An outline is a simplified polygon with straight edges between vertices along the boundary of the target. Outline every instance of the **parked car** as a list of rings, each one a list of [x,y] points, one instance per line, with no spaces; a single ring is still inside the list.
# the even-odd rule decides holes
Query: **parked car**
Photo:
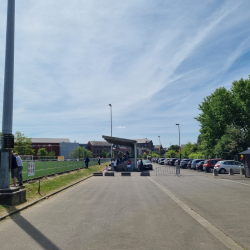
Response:
[[[160,158],[158,161],[159,164],[164,165],[164,162],[165,158]]]
[[[196,170],[196,166],[198,162],[203,161],[205,161],[205,159],[194,159],[191,164],[191,167],[190,168],[194,170]]]
[[[164,161],[164,165],[168,165],[168,162],[170,158],[166,158]]]
[[[174,164],[177,159],[178,158],[171,158],[169,161],[169,165],[175,166],[174,165]]]
[[[203,170],[207,172],[211,172],[210,173],[213,171],[215,164],[219,161],[224,160],[222,159],[207,159],[209,160],[205,160],[203,167]]]
[[[243,168],[244,168],[244,164],[240,162],[231,160],[225,160],[223,161],[219,161],[215,164],[214,169],[216,169],[220,174],[224,174],[230,171],[228,170],[231,168],[232,168],[234,173],[240,173],[240,169]]]
[[[190,160],[189,162],[188,160],[187,167],[189,169],[191,169],[192,160]]]
[[[180,162],[180,167],[183,168],[187,168],[187,165],[190,160],[193,160],[191,159],[182,159]]]
[[[143,170],[153,170],[152,164],[150,160],[142,160],[143,162]],[[140,162],[139,164],[138,162],[138,168],[139,166]]]
[[[201,161],[197,163],[196,168],[198,170],[204,171],[203,170],[203,166],[205,161]]]
[[[174,164],[176,166],[180,165],[180,159],[177,159]]]

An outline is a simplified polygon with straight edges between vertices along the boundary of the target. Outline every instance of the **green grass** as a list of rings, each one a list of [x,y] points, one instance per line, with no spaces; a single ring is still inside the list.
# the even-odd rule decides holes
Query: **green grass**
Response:
[[[28,176],[27,170],[28,166],[28,162],[23,162],[23,178],[24,180],[28,180],[34,178],[46,176],[73,170],[80,168],[84,168],[85,166],[85,162],[84,164],[83,160],[78,161],[74,160],[70,161],[63,161],[51,160],[48,160],[44,161],[35,161],[35,175],[33,176]],[[97,165],[98,161],[94,159],[89,162],[89,166]],[[109,159],[101,159],[101,162],[110,161]]]
[[[83,179],[83,178],[91,175],[95,172],[100,172],[98,171],[104,170],[107,163],[102,163],[100,166],[98,165],[91,166],[89,169],[82,169],[71,172],[53,176],[46,178],[48,179],[44,178],[41,179],[40,194],[38,192],[39,184],[39,180],[32,180],[28,182],[30,183],[24,183],[25,188],[26,190],[26,194],[27,202],[17,206],[6,206],[0,205],[0,216],[1,216],[17,209],[28,203],[39,199],[43,197],[44,196],[48,196],[52,193],[60,189],[78,181],[79,180]]]

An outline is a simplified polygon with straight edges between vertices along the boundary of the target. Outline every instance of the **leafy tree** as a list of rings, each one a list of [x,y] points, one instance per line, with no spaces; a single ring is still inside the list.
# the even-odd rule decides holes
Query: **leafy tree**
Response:
[[[177,152],[179,151],[179,145],[171,145],[168,149],[168,151],[173,150]]]
[[[101,151],[101,155],[100,156],[104,158],[106,158],[106,156],[108,152],[105,148]]]
[[[178,158],[179,156],[179,154],[174,150],[169,150],[166,155],[167,158]]]
[[[207,158],[201,153],[203,152],[194,152],[196,153],[192,153],[187,157],[190,159],[200,159]]]
[[[201,105],[199,103],[199,109],[201,112],[195,119],[200,122],[201,126],[200,130],[201,134],[202,148],[206,155],[213,155],[213,150],[216,144],[217,144],[217,140],[221,138],[225,133],[227,125],[236,125],[235,114],[237,111],[237,107],[233,101],[233,97],[232,93],[224,88],[220,88],[215,90],[215,92],[205,98]]]
[[[142,156],[142,159],[147,159],[147,155],[145,151]]]
[[[80,146],[71,151],[69,155],[71,159],[83,158],[87,157],[91,158],[92,156],[92,152],[83,147]]]
[[[47,157],[48,152],[47,151],[45,148],[40,148],[37,153],[38,159],[46,159]]]
[[[15,143],[14,150],[16,152],[20,155],[34,155],[35,151],[36,150],[32,149],[32,141],[31,139],[27,137],[23,134],[21,132],[17,131],[14,136]]]

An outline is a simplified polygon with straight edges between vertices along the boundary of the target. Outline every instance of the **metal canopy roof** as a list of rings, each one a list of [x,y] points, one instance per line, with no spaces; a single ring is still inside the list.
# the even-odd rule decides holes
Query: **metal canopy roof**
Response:
[[[103,135],[102,137],[108,142],[116,145],[122,145],[127,146],[134,147],[134,146],[137,142],[136,140],[132,140],[128,139],[115,137],[107,136]]]

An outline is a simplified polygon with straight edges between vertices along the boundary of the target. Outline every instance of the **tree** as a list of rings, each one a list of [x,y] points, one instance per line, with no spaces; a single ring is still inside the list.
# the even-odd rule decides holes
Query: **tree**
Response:
[[[46,159],[47,157],[48,152],[47,152],[45,148],[40,148],[37,153],[38,159]]]
[[[195,118],[201,125],[200,131],[201,135],[200,141],[202,141],[202,148],[206,155],[212,155],[214,154],[213,150],[216,144],[217,144],[217,140],[221,138],[225,133],[227,125],[237,125],[237,119],[235,119],[235,115],[237,112],[237,105],[233,101],[233,94],[229,91],[224,88],[220,88],[215,90],[215,92],[205,98],[201,105],[199,103],[199,110],[202,112]]]
[[[168,151],[173,150],[177,152],[179,151],[179,145],[171,145],[168,149]]]
[[[179,156],[179,154],[174,150],[170,150],[166,153],[166,157],[169,158],[178,158]]]
[[[106,158],[107,153],[108,153],[106,149],[105,148],[101,151],[101,155],[100,156],[104,158]]]
[[[21,132],[17,131],[14,136],[15,143],[14,150],[16,152],[20,155],[34,155],[35,151],[36,150],[32,149],[32,141],[31,139],[27,137],[23,134]]]
[[[142,159],[147,159],[147,155],[145,151],[142,156]]]
[[[69,155],[71,159],[83,158],[87,157],[91,158],[92,156],[92,152],[83,147],[79,146],[78,147],[71,151]]]
[[[122,157],[123,155],[123,154],[120,150],[118,153],[118,157]]]

